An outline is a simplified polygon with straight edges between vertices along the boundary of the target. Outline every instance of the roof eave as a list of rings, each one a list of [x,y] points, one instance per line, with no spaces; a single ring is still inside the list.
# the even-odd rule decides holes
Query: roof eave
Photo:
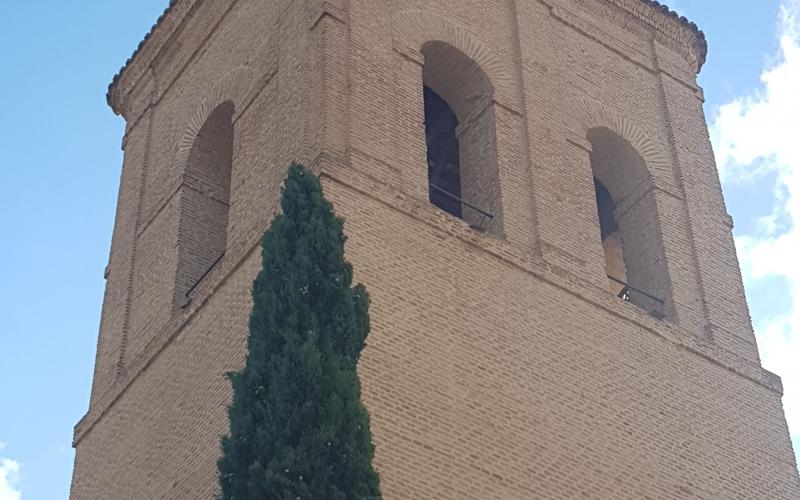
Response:
[[[148,42],[162,25],[165,19],[169,17],[180,0],[170,0],[168,5],[125,64],[114,77],[108,88],[107,101],[116,114],[123,114],[120,105],[118,91],[118,84],[130,67],[145,48]],[[706,61],[708,50],[708,44],[704,33],[697,25],[666,6],[655,0],[640,0],[679,22],[685,27],[691,30],[694,35],[694,48],[697,58],[695,71],[699,73]]]
[[[696,51],[697,61],[695,71],[699,74],[707,59],[708,51],[708,43],[704,32],[696,24],[685,17],[672,10],[667,6],[655,0],[641,0],[642,2],[651,6],[661,11],[666,15],[680,22],[684,27],[689,29],[693,33],[695,41],[693,49]]]

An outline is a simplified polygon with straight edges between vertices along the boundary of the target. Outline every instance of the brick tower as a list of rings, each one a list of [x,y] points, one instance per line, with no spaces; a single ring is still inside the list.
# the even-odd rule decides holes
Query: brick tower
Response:
[[[89,412],[76,426],[73,499],[207,499],[215,496],[219,437],[226,433],[230,388],[224,374],[243,365],[252,281],[260,266],[259,239],[278,207],[280,183],[290,162],[302,161],[320,175],[327,195],[346,222],[348,259],[372,296],[372,330],[359,367],[385,499],[779,499],[800,499],[800,482],[782,408],[780,379],[761,367],[702,108],[703,94],[695,79],[706,57],[706,40],[695,26],[649,0],[174,0],[111,85],[108,104],[126,119],[125,152]]]

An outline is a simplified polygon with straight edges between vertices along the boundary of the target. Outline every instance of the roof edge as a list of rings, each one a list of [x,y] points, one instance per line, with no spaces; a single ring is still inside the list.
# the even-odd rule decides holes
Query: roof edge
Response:
[[[641,2],[650,6],[660,11],[665,15],[679,23],[684,27],[690,30],[694,36],[695,40],[694,48],[697,53],[697,61],[695,70],[698,75],[707,60],[708,52],[708,43],[704,32],[699,28],[697,24],[693,22],[656,0],[640,0]]]
[[[148,42],[167,24],[166,20],[173,15],[174,11],[181,10],[185,12],[195,0],[170,0],[167,6],[139,43],[137,47],[121,68],[115,75],[109,85],[106,97],[108,104],[117,115],[122,114],[122,109],[120,109],[117,90],[120,82],[127,74],[132,66],[134,66],[142,52],[148,48]],[[168,23],[174,26],[176,22]]]
[[[167,22],[170,18],[175,16],[179,10],[183,15],[188,12],[196,0],[170,0],[168,5],[128,59],[109,84],[106,96],[108,105],[113,109],[116,114],[122,114],[119,100],[118,89],[120,81],[127,76],[131,67],[135,65],[143,52],[147,50],[150,41],[161,31],[164,26],[170,26],[174,27],[180,24],[180,20],[174,20]],[[707,40],[704,33],[697,25],[666,6],[655,0],[638,0],[641,2],[661,12],[666,16],[672,19],[691,31],[695,39],[694,48],[697,58],[695,71],[699,73],[706,61],[708,50]]]

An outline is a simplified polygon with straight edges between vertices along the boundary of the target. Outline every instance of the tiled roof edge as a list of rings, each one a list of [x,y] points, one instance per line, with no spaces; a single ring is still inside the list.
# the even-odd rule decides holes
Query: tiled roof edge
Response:
[[[705,34],[697,25],[697,24],[682,16],[665,5],[655,0],[641,0],[642,2],[662,11],[664,14],[673,18],[692,31],[697,40],[698,58],[696,71],[699,73],[707,59],[708,51],[708,43]]]
[[[157,28],[161,25],[163,21],[171,12],[179,0],[170,0],[168,5],[140,42],[132,54],[113,78],[108,87],[108,90],[106,96],[108,105],[113,108],[115,108],[113,100],[115,87],[132,63],[142,50]]]
[[[680,15],[666,6],[655,0],[639,0],[644,3],[662,11],[665,14],[677,20],[685,26],[692,30],[697,40],[698,47],[698,58],[697,71],[698,73],[706,61],[708,50],[708,44],[704,33],[695,23],[690,21],[685,17]],[[114,102],[114,91],[117,84],[136,57],[138,56],[147,42],[166,17],[169,16],[174,7],[178,2],[178,0],[170,0],[168,5],[158,19],[120,70],[114,77],[108,88],[107,99],[108,105],[115,109]]]

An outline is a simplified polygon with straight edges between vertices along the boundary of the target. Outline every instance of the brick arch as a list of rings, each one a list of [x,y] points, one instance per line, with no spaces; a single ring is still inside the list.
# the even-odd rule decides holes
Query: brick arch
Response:
[[[178,145],[175,167],[180,171],[180,201],[177,248],[178,254],[173,294],[173,307],[179,308],[187,305],[190,292],[209,269],[219,262],[227,247],[234,137],[234,125],[236,114],[244,108],[251,90],[255,86],[257,75],[250,67],[240,66],[223,75],[201,99],[189,117]]]
[[[401,52],[411,52],[420,56],[423,46],[430,42],[443,42],[457,49],[474,61],[490,80],[494,90],[494,98],[506,107],[518,111],[518,88],[511,69],[485,44],[466,28],[431,12],[419,10],[403,10],[394,15],[392,22],[393,37],[396,48]]]
[[[665,153],[643,127],[608,106],[586,99],[570,101],[565,109],[571,120],[572,131],[592,144],[591,172],[595,180],[595,192],[598,196],[598,212],[612,218],[615,228],[605,235],[600,226],[605,256],[606,272],[613,281],[609,284],[616,295],[621,292],[620,283],[628,283],[627,300],[655,317],[675,319],[672,280],[667,262],[667,249],[664,236],[666,230],[653,187],[664,187],[664,174],[670,171],[670,163]],[[602,196],[604,190],[610,197],[610,206],[603,210]]]
[[[566,116],[572,117],[576,128],[572,130],[582,138],[586,138],[592,129],[605,128],[610,130],[628,142],[644,161],[649,175],[649,182],[655,182],[655,173],[669,171],[670,163],[668,157],[648,135],[644,132],[642,128],[619,112],[598,102],[587,99],[581,99],[568,102]]]
[[[184,132],[179,142],[176,160],[178,167],[183,168],[187,164],[191,150],[201,129],[213,112],[222,104],[230,101],[234,107],[234,114],[240,110],[245,100],[256,81],[257,76],[254,70],[245,66],[240,66],[230,71],[217,81],[203,98],[190,116],[184,128]]]

